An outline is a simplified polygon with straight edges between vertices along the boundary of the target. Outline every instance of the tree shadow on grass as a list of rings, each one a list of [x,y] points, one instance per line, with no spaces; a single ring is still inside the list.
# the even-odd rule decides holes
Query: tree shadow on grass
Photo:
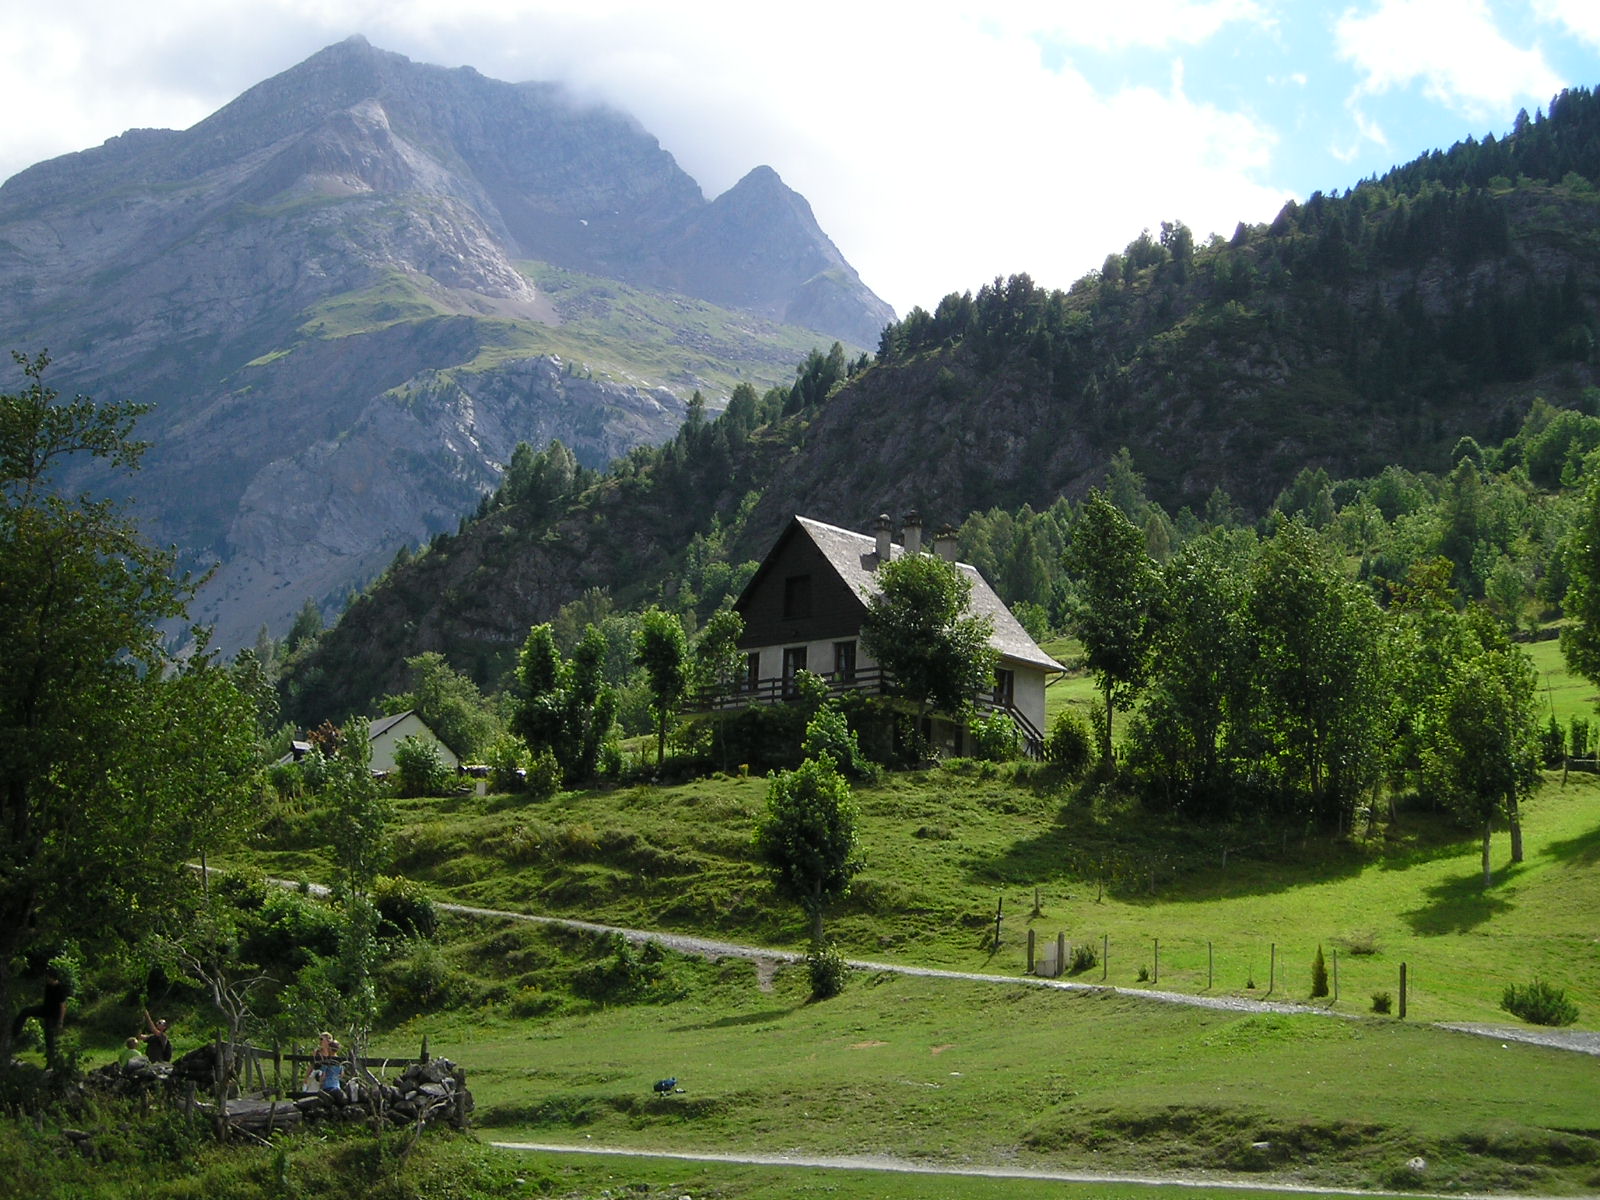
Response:
[[[798,1008],[776,1008],[759,1012],[735,1016],[729,1016],[706,1022],[672,1027],[671,1031],[676,1033],[697,1032],[723,1028],[770,1023],[790,1016]]]
[[[1182,897],[1192,899],[1274,894],[1311,883],[1332,882],[1358,874],[1371,859],[1370,853],[1323,832],[1308,831],[1301,827],[1207,825],[1133,811],[1097,817],[1069,803],[1049,827],[1014,842],[996,854],[968,861],[968,878],[986,885],[1033,885],[1054,880],[1072,880],[1080,890],[1113,896],[1120,902],[1137,905]]]
[[[1541,849],[1541,854],[1550,856],[1572,865],[1590,865],[1600,862],[1600,826],[1573,838],[1550,843]]]
[[[1400,914],[1416,933],[1423,936],[1454,934],[1469,932],[1512,908],[1512,902],[1501,892],[1505,886],[1523,872],[1523,864],[1512,864],[1497,871],[1493,883],[1487,890],[1478,871],[1425,888],[1426,904]]]

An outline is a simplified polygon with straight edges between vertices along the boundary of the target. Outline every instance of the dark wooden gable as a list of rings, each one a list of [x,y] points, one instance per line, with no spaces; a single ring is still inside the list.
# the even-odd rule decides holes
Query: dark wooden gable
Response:
[[[738,645],[746,650],[766,646],[855,638],[866,608],[855,592],[847,585],[798,519],[791,521],[733,607],[744,619],[745,629]]]

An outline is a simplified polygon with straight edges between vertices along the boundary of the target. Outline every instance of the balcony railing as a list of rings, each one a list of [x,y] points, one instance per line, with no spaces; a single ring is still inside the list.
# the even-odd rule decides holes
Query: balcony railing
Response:
[[[682,713],[693,715],[742,709],[753,706],[793,702],[798,698],[798,689],[793,677],[768,677],[752,681],[741,680],[730,686],[703,688],[687,696],[681,708]],[[874,695],[893,695],[894,676],[881,667],[860,668],[851,673],[816,673],[828,684],[830,693],[862,692]],[[982,713],[1000,712],[1008,715],[1017,726],[1023,740],[1025,752],[1031,758],[1043,757],[1044,735],[1028,717],[1011,703],[996,700],[992,694],[984,693],[974,697],[974,706]]]

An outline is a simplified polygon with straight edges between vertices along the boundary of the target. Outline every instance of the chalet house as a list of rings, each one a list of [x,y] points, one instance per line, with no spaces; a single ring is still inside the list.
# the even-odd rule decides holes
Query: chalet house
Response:
[[[370,752],[370,769],[375,774],[387,774],[396,771],[395,748],[405,737],[414,737],[433,744],[444,764],[452,770],[459,770],[460,759],[414,711],[408,710],[402,713],[374,718],[369,722],[368,733]]]
[[[734,695],[719,698],[715,707],[737,707],[789,698],[796,673],[805,668],[825,678],[835,690],[884,691],[885,674],[860,643],[860,629],[869,601],[878,591],[875,572],[880,564],[922,551],[920,518],[913,512],[904,519],[904,545],[891,542],[892,524],[886,515],[878,517],[876,536],[860,534],[800,516],[793,517],[733,606],[745,623],[740,645],[746,656],[745,672]],[[955,561],[955,535],[948,528],[935,537],[933,551],[958,567],[972,583],[968,611],[992,620],[991,644],[1000,656],[993,690],[973,698],[979,710],[1004,711],[1016,722],[1031,753],[1043,749],[1046,680],[1066,669],[1039,648],[975,568]],[[966,730],[948,727],[935,731],[949,750],[964,751]]]

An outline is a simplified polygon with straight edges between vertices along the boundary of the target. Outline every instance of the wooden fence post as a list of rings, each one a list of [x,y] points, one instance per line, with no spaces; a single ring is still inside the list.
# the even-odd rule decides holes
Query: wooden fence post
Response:
[[[1405,1019],[1407,1013],[1408,967],[1406,963],[1402,962],[1399,969],[1399,1019]]]
[[[1109,954],[1109,934],[1103,934],[1102,965],[1102,979],[1104,983],[1108,976]]]
[[[1034,929],[1029,928],[1027,936],[1027,957],[1026,974],[1032,974],[1035,972],[1035,948],[1036,934]]]
[[[1159,984],[1159,938],[1153,938],[1153,968],[1152,985]]]
[[[1339,972],[1338,953],[1336,948],[1333,953],[1333,1002],[1337,1003],[1339,999]]]
[[[1066,943],[1064,931],[1058,931],[1057,940],[1057,952],[1058,976],[1067,973]]]
[[[1268,996],[1273,993],[1275,986],[1276,943],[1271,943],[1269,966],[1269,987],[1267,991]]]
[[[1213,943],[1208,940],[1208,976],[1207,991],[1212,990],[1214,979],[1214,956]]]

